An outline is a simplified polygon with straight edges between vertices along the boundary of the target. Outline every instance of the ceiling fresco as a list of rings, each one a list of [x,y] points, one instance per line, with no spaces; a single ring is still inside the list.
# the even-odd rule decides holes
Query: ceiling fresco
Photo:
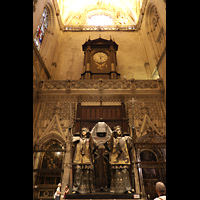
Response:
[[[136,25],[138,20],[139,12],[142,5],[142,0],[57,0],[61,16],[62,21],[64,25],[72,25],[76,26],[85,25],[121,25]],[[91,23],[93,18],[97,19],[95,23],[94,24],[94,20],[93,19],[93,24]],[[102,21],[105,20],[105,23]]]

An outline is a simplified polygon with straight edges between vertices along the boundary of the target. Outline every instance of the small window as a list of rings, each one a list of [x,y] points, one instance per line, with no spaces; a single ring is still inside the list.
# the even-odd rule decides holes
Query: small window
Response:
[[[44,37],[45,31],[47,29],[48,25],[48,12],[46,8],[45,7],[42,15],[42,17],[37,28],[36,33],[34,39],[35,44],[38,50],[40,50],[42,42]]]
[[[152,79],[156,79],[160,78],[158,69],[157,68],[156,66],[152,74]]]
[[[110,17],[106,15],[94,15],[90,17],[87,19],[87,24],[90,25],[102,26],[113,25],[113,19]]]

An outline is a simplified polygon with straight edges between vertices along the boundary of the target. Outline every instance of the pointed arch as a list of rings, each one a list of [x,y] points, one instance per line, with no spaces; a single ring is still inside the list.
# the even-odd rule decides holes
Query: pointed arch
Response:
[[[55,15],[54,10],[52,4],[50,0],[48,0],[45,7],[47,9],[49,13],[49,18],[48,16],[49,23],[49,27],[48,29],[51,33],[54,29],[55,20],[54,13]]]
[[[56,140],[63,145],[67,144],[66,143],[66,139],[61,136],[57,131],[51,131],[45,135],[40,137],[36,143],[36,146],[37,144],[39,148],[44,144],[48,142],[48,141],[53,139]]]
[[[160,18],[159,14],[160,14],[155,3],[154,4],[153,0],[149,0],[149,1],[147,4],[147,6],[145,15],[145,27],[147,35],[147,37],[150,43],[152,55],[151,55],[154,59],[154,64],[151,66],[156,66],[152,69],[151,70],[151,76],[150,78],[156,79],[160,77],[159,66],[159,62],[162,56],[165,51],[166,45],[166,33],[164,29],[164,27],[165,27]]]
[[[156,45],[156,40],[155,40],[153,32],[158,24],[159,17],[157,13],[157,9],[154,3],[152,2],[154,1],[149,1],[147,6],[146,17],[146,24],[145,24],[146,26],[147,34],[149,38],[152,48],[155,59],[157,59],[156,62],[158,59],[159,54],[158,49]]]
[[[38,140],[37,139],[36,145],[40,147],[42,145],[48,141],[48,140],[53,139],[57,140],[59,142],[64,145],[66,144],[66,139],[61,127],[60,124],[57,114],[55,114],[50,123],[44,132]]]
[[[159,135],[160,135],[160,134],[155,126],[152,122],[148,115],[146,113],[143,120],[143,123],[141,127],[141,131],[140,129],[141,134],[143,134],[147,125],[149,125],[152,129],[153,130]]]

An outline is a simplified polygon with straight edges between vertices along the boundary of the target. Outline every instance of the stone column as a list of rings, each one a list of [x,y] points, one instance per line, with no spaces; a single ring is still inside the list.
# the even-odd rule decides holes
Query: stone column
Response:
[[[62,180],[61,193],[64,194],[65,188],[68,183],[69,186],[69,181],[70,165],[70,145],[69,140],[66,145],[66,150],[63,160],[64,164],[63,162],[63,166],[64,172],[63,173]]]
[[[86,51],[87,53],[86,59],[85,70],[86,73],[85,76],[86,79],[90,79],[91,71],[90,63],[91,51],[91,46],[88,46]]]
[[[116,79],[116,72],[115,57],[115,52],[113,46],[111,46],[110,49],[110,56],[111,70],[111,79]]]
[[[137,163],[136,156],[136,152],[134,146],[132,149],[132,159],[133,157],[132,163],[134,175],[135,183],[135,193],[140,194],[141,190],[140,192],[140,184],[139,179],[137,166],[136,161]]]
[[[38,169],[38,166],[40,158],[41,152],[34,152],[33,160],[35,156],[35,160],[33,161],[34,165],[33,163],[33,169]],[[33,172],[33,184],[35,184],[35,177],[37,172]]]

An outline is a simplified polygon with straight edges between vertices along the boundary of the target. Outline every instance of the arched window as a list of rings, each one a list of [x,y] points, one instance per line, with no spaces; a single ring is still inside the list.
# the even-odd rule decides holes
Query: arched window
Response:
[[[35,44],[38,50],[40,50],[43,39],[45,34],[45,30],[47,29],[48,25],[48,12],[46,8],[45,7],[41,18],[41,19],[37,28],[36,33],[34,39]]]

